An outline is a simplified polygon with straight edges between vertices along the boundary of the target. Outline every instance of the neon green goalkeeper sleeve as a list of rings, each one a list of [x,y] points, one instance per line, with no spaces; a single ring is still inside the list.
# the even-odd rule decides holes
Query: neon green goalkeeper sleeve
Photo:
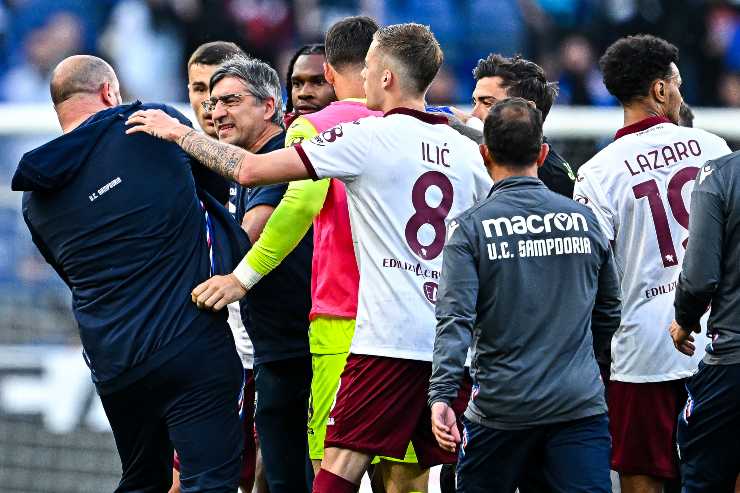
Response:
[[[267,274],[280,264],[283,260],[298,244],[303,238],[311,226],[314,218],[319,214],[324,203],[330,183],[329,178],[318,181],[306,180],[291,182],[281,201],[271,215],[264,228],[258,240],[249,251],[246,256],[247,263],[257,272],[263,276]]]
[[[261,276],[266,275],[281,263],[284,259],[300,242],[311,226],[314,218],[319,214],[327,196],[330,180],[325,179],[320,181],[304,180],[290,183],[281,201],[271,215],[258,240],[252,247],[245,257],[248,265]],[[289,126],[286,137],[286,147],[312,138],[318,133],[306,118],[299,117]]]

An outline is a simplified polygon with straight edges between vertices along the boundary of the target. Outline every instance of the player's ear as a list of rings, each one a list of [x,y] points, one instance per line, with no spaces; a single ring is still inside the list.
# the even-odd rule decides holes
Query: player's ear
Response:
[[[545,143],[544,142],[541,146],[539,154],[537,160],[537,168],[542,167],[546,159],[550,149],[549,144]]]
[[[263,103],[265,106],[265,113],[263,117],[264,120],[267,121],[271,120],[275,112],[275,99],[270,97],[265,99]]]
[[[665,103],[667,98],[667,91],[665,81],[658,79],[653,84],[652,89],[654,97],[657,101],[661,103]]]
[[[333,86],[335,82],[335,70],[329,63],[325,62],[323,64],[324,76],[325,80],[331,85]]]
[[[479,151],[483,159],[484,163],[487,167],[491,165],[491,159],[490,154],[488,148],[486,144],[480,144],[479,147]]]
[[[383,74],[381,78],[381,82],[382,86],[384,89],[389,87],[390,86],[393,79],[393,73],[388,69],[384,69]]]
[[[102,102],[108,107],[118,106],[118,98],[116,97],[116,93],[114,89],[108,81],[107,81],[100,85],[99,94]]]

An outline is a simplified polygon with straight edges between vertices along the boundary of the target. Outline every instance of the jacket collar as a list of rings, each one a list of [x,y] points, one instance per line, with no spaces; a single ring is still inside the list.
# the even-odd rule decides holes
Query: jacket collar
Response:
[[[495,192],[516,188],[531,187],[545,187],[544,183],[537,177],[523,176],[512,176],[496,182],[489,193],[489,197]]]
[[[624,127],[618,130],[615,135],[615,140],[616,140],[626,135],[643,131],[653,126],[663,123],[673,123],[668,118],[661,116],[652,116],[639,121],[630,125]]]
[[[448,120],[444,115],[428,113],[404,107],[399,107],[390,110],[383,115],[386,117],[395,114],[402,114],[416,118],[426,123],[433,124],[448,124]]]

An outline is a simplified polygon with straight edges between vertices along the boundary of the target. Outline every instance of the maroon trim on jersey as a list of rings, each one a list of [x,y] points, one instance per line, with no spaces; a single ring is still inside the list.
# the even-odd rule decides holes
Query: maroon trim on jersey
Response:
[[[297,144],[292,147],[297,151],[297,152],[302,162],[306,168],[309,175],[313,181],[320,180],[310,160],[302,147],[300,143]]]
[[[416,118],[426,123],[433,124],[448,124],[447,118],[441,115],[427,113],[409,108],[399,107],[390,110],[383,115],[385,117],[394,114],[402,114]]]
[[[287,128],[292,124],[294,120],[301,116],[299,113],[295,112],[291,112],[289,113],[285,113],[283,117],[283,121],[285,128]]]
[[[626,135],[639,132],[647,129],[653,126],[663,123],[673,123],[668,118],[661,116],[652,116],[639,121],[633,124],[624,127],[618,130],[615,135],[615,140],[616,140]]]

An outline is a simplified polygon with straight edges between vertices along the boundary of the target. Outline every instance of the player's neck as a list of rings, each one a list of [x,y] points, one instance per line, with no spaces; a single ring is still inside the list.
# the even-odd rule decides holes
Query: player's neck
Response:
[[[57,106],[56,109],[58,120],[62,129],[65,134],[70,132],[76,128],[82,123],[96,113],[105,109],[105,106],[87,101],[65,101]]]
[[[248,150],[251,152],[257,152],[271,139],[280,133],[283,129],[279,126],[271,123],[265,129],[254,143],[250,145]]]
[[[665,117],[662,111],[645,102],[638,102],[624,107],[624,122],[623,126],[626,127],[634,124],[651,117]]]
[[[335,76],[334,86],[335,95],[339,101],[351,98],[364,99],[365,95],[362,78],[361,78],[360,73],[343,75],[337,73]]]
[[[524,168],[514,168],[509,166],[495,165],[489,166],[489,173],[494,181],[496,183],[497,183],[507,178],[516,177],[531,177],[538,178],[537,168],[538,169],[536,165]]]
[[[399,97],[389,96],[385,101],[381,110],[385,113],[395,108],[405,108],[424,112],[426,108],[423,96],[419,97],[409,97],[397,96]]]

